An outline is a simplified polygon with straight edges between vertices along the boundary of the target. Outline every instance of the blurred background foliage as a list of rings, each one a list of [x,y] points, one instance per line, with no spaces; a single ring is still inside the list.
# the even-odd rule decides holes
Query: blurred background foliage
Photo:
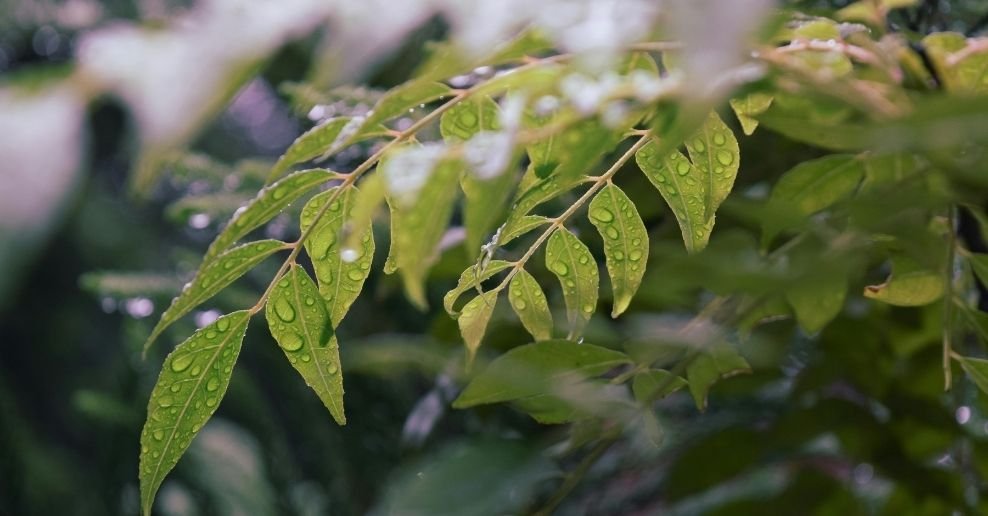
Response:
[[[320,76],[322,39],[316,34],[289,39],[203,128],[186,151],[161,147],[162,184],[146,201],[132,197],[130,172],[141,167],[135,128],[143,124],[117,95],[100,95],[78,114],[83,133],[80,171],[52,201],[42,229],[0,228],[0,504],[0,514],[137,514],[138,435],[166,344],[144,362],[139,349],[157,314],[179,289],[222,222],[260,186],[275,156],[310,125],[314,106],[334,110],[318,117],[366,111],[382,89],[404,81],[422,59],[426,41],[444,38],[450,28],[439,17],[422,20],[359,76],[359,88],[329,90],[298,79]],[[657,404],[665,440],[657,449],[641,429],[628,427],[557,510],[561,514],[864,514],[929,515],[988,513],[988,404],[967,380],[944,394],[940,357],[942,307],[899,308],[870,303],[852,294],[840,316],[817,335],[807,336],[787,314],[777,312],[738,343],[755,372],[718,383],[703,414],[684,390]],[[531,498],[545,499],[575,460],[564,451],[607,429],[539,425],[507,404],[463,411],[449,409],[462,373],[462,347],[455,323],[441,309],[440,298],[473,259],[458,247],[445,253],[430,278],[431,311],[420,314],[403,298],[396,278],[374,274],[340,331],[350,423],[340,428],[282,358],[265,331],[250,331],[226,400],[160,491],[160,514],[491,514],[531,511]],[[766,180],[822,152],[764,130],[741,140],[743,161],[736,192],[724,207],[708,251],[687,259],[676,227],[641,175],[620,174],[617,181],[635,200],[654,237],[650,270],[628,317],[615,321],[596,316],[585,338],[607,348],[630,342],[653,347],[713,292],[780,292],[801,279],[779,274],[751,235],[757,195]],[[0,0],[0,82],[48,82],[69,73],[76,39],[92,28],[119,19],[158,25],[190,4],[180,1]],[[915,35],[944,29],[982,35],[988,23],[988,2],[931,0],[894,13],[890,22]],[[169,332],[169,343],[222,313],[248,305],[275,270],[267,263]],[[847,207],[849,212],[903,215],[922,207],[924,193],[905,190]],[[487,358],[529,339],[502,305],[489,330]],[[848,2],[806,1],[788,5],[809,13],[831,13]],[[344,169],[368,154],[365,146],[337,155],[329,166]],[[291,238],[293,213],[266,229],[273,238]],[[971,248],[984,250],[976,225],[970,219],[961,226]],[[851,293],[882,281],[881,277],[851,277]],[[874,224],[901,225],[903,221],[875,215]],[[869,260],[851,248],[840,260]]]

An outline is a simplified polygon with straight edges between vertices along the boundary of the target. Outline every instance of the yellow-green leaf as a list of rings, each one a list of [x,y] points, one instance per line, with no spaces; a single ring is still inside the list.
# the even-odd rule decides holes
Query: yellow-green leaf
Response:
[[[536,228],[551,222],[549,218],[537,215],[527,215],[511,220],[502,227],[497,241],[497,245],[502,246],[506,244]]]
[[[620,188],[612,184],[608,184],[591,200],[588,213],[590,220],[595,226],[603,239],[606,264],[612,285],[613,297],[612,317],[616,317],[626,310],[640,285],[644,274],[649,251],[648,235],[644,224],[634,204]]]
[[[247,235],[256,228],[270,220],[302,195],[311,189],[330,180],[341,177],[338,173],[322,169],[312,169],[293,173],[273,184],[262,189],[255,198],[245,207],[238,211],[209,247],[203,261],[204,266],[233,244]]]
[[[275,252],[289,248],[287,243],[275,240],[263,240],[242,245],[229,250],[207,263],[190,283],[185,286],[179,296],[175,297],[170,306],[164,312],[145,343],[143,348],[145,353],[160,334],[173,323],[216,294]]]
[[[370,221],[366,221],[366,227],[360,230],[363,235],[357,247],[348,249],[345,257],[340,242],[357,193],[356,188],[335,187],[313,197],[302,210],[300,217],[302,231],[307,231],[320,211],[332,199],[324,214],[305,242],[305,248],[312,261],[321,296],[324,300],[334,327],[338,326],[352,304],[358,296],[369,273],[375,247]]]
[[[384,182],[380,174],[374,174],[360,182],[360,190],[355,190],[352,196],[349,218],[346,225],[347,231],[342,245],[343,250],[357,250],[363,247],[368,232],[372,230],[373,215],[385,200],[386,190]]]
[[[271,183],[283,175],[291,166],[321,157],[325,157],[340,150],[346,146],[353,144],[362,139],[386,135],[388,130],[381,126],[373,129],[369,128],[361,131],[360,136],[355,132],[363,126],[362,118],[340,117],[328,120],[316,126],[299,136],[276,162],[268,176],[267,183]]]
[[[546,297],[541,288],[533,276],[523,269],[519,269],[509,284],[509,303],[527,331],[538,341],[551,339],[553,324]]]
[[[472,363],[477,351],[480,346],[496,304],[499,292],[495,291],[489,291],[475,297],[465,305],[457,320],[460,331],[467,349],[467,364]]]
[[[565,228],[560,227],[549,237],[546,249],[546,267],[555,274],[561,283],[566,306],[570,339],[577,337],[589,321],[595,311],[598,297],[599,277],[597,265],[587,246]]]
[[[455,305],[458,299],[467,291],[478,288],[482,282],[492,277],[496,274],[512,266],[512,262],[501,260],[492,260],[485,265],[479,268],[476,264],[467,268],[460,276],[457,286],[448,292],[444,297],[444,308],[450,315],[457,316],[459,312],[455,309]]]
[[[411,81],[393,89],[381,98],[368,115],[361,128],[359,133],[371,130],[376,126],[422,104],[434,101],[451,93],[450,88],[444,84],[427,81]]]
[[[720,343],[700,352],[689,364],[687,368],[687,377],[691,393],[698,409],[705,410],[707,405],[707,396],[710,388],[720,379],[751,371],[749,364],[730,344]]]
[[[891,274],[887,281],[881,284],[866,286],[863,296],[897,306],[921,306],[937,301],[944,293],[944,280],[942,271],[931,270],[923,266],[912,259],[901,255],[892,257],[892,269]]]
[[[498,119],[498,105],[489,97],[473,97],[457,104],[445,112],[440,119],[440,133],[447,142],[462,142],[468,140],[479,132],[497,130],[500,126]]]
[[[636,153],[636,162],[652,184],[656,187],[674,214],[680,227],[686,249],[691,254],[706,248],[716,217],[707,219],[703,208],[706,188],[706,184],[700,176],[699,170],[690,163],[688,159],[675,149],[662,156],[658,143],[651,141]]]
[[[699,171],[705,187],[704,213],[706,219],[712,219],[716,210],[731,192],[740,164],[740,155],[738,143],[733,133],[715,112],[711,112],[698,131],[691,137],[686,139],[685,144],[693,164]]]
[[[240,351],[250,314],[245,310],[222,316],[211,324],[197,331],[171,353],[166,358],[148,405],[148,415],[141,436],[141,451],[139,471],[142,512],[150,516],[155,495],[164,478],[177,463],[201,428],[216,410],[227,389],[232,371]]]
[[[296,264],[277,282],[266,305],[265,313],[270,331],[292,365],[315,392],[340,426],[346,423],[343,398],[344,393],[338,343],[333,332],[329,315],[321,302],[318,289],[301,266]]]
[[[774,98],[771,94],[757,92],[752,93],[740,98],[730,100],[730,105],[734,112],[740,124],[745,135],[749,135],[753,134],[758,125],[758,121],[755,117],[765,112],[770,106]]]

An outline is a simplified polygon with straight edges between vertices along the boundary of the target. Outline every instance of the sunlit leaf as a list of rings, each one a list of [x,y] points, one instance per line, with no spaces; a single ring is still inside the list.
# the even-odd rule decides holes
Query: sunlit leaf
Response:
[[[873,299],[897,306],[919,306],[931,303],[939,299],[943,294],[945,286],[943,272],[926,268],[912,259],[905,256],[897,255],[892,258],[892,269],[890,277],[883,284],[866,286],[863,293],[865,297]]]
[[[687,367],[687,375],[690,391],[699,410],[705,410],[707,405],[707,396],[711,387],[720,379],[751,371],[749,364],[734,348],[727,344],[715,344],[708,349],[700,351]]]
[[[982,392],[988,394],[988,360],[978,358],[958,356],[956,358],[966,373]]]
[[[221,317],[209,325],[197,331],[167,356],[148,404],[148,416],[141,435],[140,477],[142,510],[145,515],[150,515],[155,495],[164,478],[177,463],[201,428],[216,410],[227,389],[234,364],[237,360],[250,316],[249,311],[239,311]]]
[[[554,384],[572,377],[589,378],[598,376],[616,367],[630,362],[627,356],[620,352],[585,343],[581,344],[564,340],[550,340],[516,347],[494,360],[487,368],[471,381],[452,405],[457,408],[465,408],[477,405],[509,401],[553,392]]]
[[[341,191],[339,186],[313,197],[302,210],[300,217],[301,228],[304,232],[312,225],[315,217],[330,199],[336,196],[325,213],[304,243],[306,251],[311,258],[320,293],[325,302],[334,327],[338,326],[352,304],[357,298],[370,271],[370,267],[374,254],[375,244],[369,220],[361,231],[363,235],[359,246],[347,250],[347,255],[343,257],[342,236],[358,190],[349,187]]]
[[[366,118],[358,134],[374,129],[377,125],[387,121],[423,104],[431,102],[442,97],[450,95],[451,91],[449,87],[439,83],[424,81],[411,81],[393,89],[380,99]]]
[[[492,260],[488,263],[478,268],[478,265],[471,266],[464,271],[459,278],[457,286],[448,292],[444,297],[444,308],[450,314],[455,316],[458,312],[455,308],[456,301],[465,293],[470,290],[475,289],[484,281],[492,277],[496,274],[512,266],[512,262],[501,260]]]
[[[642,403],[648,403],[665,397],[688,385],[686,380],[667,371],[663,370],[652,370],[635,375],[632,385],[632,390],[636,400]]]
[[[169,326],[200,304],[207,300],[277,251],[287,249],[289,244],[275,240],[263,240],[242,245],[229,250],[208,263],[172,302],[162,315],[144,345],[145,353],[159,335]]]
[[[569,330],[569,338],[573,338],[580,334],[596,309],[599,284],[599,275],[596,262],[586,245],[565,228],[560,227],[549,237],[546,249],[546,267],[555,274],[561,283],[566,307]]]
[[[438,164],[410,204],[396,203],[392,221],[400,220],[398,231],[394,236],[395,261],[409,299],[418,307],[423,308],[428,304],[425,297],[424,282],[428,271],[438,256],[438,245],[449,223],[456,200],[458,189],[453,187],[458,177],[459,169],[455,161],[443,161]]]
[[[736,115],[745,135],[749,135],[753,134],[758,125],[758,121],[755,117],[766,111],[770,106],[773,100],[773,96],[769,94],[756,92],[752,93],[740,98],[730,100],[730,105]]]
[[[265,309],[265,313],[270,332],[284,352],[291,364],[301,375],[305,381],[316,393],[339,425],[346,424],[343,397],[343,382],[339,354],[339,347],[324,304],[320,302],[318,289],[301,266],[296,264],[279,280],[272,292]]]
[[[545,294],[533,276],[524,269],[519,269],[509,284],[509,303],[525,328],[537,341],[547,340],[551,338],[553,326],[552,317]]]
[[[256,228],[269,221],[297,199],[311,189],[330,180],[342,177],[335,172],[322,169],[312,169],[294,173],[261,190],[256,197],[245,207],[237,212],[207,250],[203,263],[208,264],[210,260],[224,251],[230,246],[247,235]]]
[[[634,204],[620,188],[612,184],[608,184],[594,197],[589,206],[588,214],[591,221],[597,228],[604,242],[604,253],[613,291],[613,302],[612,317],[616,317],[626,310],[641,283],[645,271],[649,250],[649,245],[647,231]]]
[[[677,150],[673,150],[664,156],[660,155],[658,144],[651,141],[636,153],[636,161],[649,180],[658,190],[674,214],[680,227],[686,249],[692,254],[706,248],[714,223],[714,216],[707,220],[703,207],[705,198],[706,184],[701,180],[699,170],[690,163],[688,159]]]
[[[479,347],[496,304],[499,292],[495,291],[489,291],[477,296],[465,305],[457,318],[457,322],[467,350],[467,361],[471,364]]]
[[[294,141],[274,165],[268,177],[267,183],[275,181],[287,171],[291,166],[333,153],[348,145],[352,145],[363,139],[382,136],[387,134],[387,129],[382,126],[362,128],[364,124],[363,119],[350,117],[340,117],[327,120],[302,134]]]
[[[719,206],[731,192],[740,163],[740,155],[738,143],[733,133],[715,112],[711,112],[698,131],[691,137],[686,139],[685,144],[694,167],[700,171],[701,182],[705,183],[704,196],[704,213],[706,219],[711,219]]]

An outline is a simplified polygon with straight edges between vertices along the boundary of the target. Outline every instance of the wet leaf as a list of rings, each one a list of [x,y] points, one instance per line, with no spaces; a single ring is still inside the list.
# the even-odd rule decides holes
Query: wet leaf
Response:
[[[188,448],[192,440],[215,411],[226,392],[232,371],[240,351],[250,314],[245,310],[222,316],[211,324],[197,331],[171,353],[166,358],[148,405],[148,416],[141,435],[140,478],[142,511],[146,515],[150,515],[155,495],[163,480]]]
[[[699,170],[701,179],[705,186],[704,193],[704,211],[706,219],[711,219],[719,206],[731,192],[740,163],[740,155],[738,143],[733,133],[715,112],[711,112],[698,131],[691,137],[686,139],[685,144],[694,167]]]
[[[319,211],[335,196],[327,210],[305,242],[305,249],[311,259],[321,295],[325,303],[334,327],[338,326],[352,304],[357,298],[370,271],[375,245],[370,220],[366,221],[365,227],[360,230],[363,236],[358,247],[345,249],[341,244],[344,228],[349,218],[358,190],[349,187],[341,191],[339,186],[313,197],[302,210],[300,217],[302,231],[308,230]]]
[[[913,259],[899,255],[892,258],[892,269],[891,274],[887,281],[881,284],[866,286],[863,293],[865,297],[898,306],[922,306],[936,301],[943,295],[944,289],[943,272],[927,269]]]
[[[677,150],[673,150],[662,157],[657,142],[651,141],[636,153],[636,162],[649,180],[659,191],[666,203],[672,210],[680,227],[687,252],[694,253],[703,250],[708,242],[715,218],[706,219],[703,207],[706,185],[700,176],[699,170],[690,163],[688,159]]]
[[[315,392],[340,426],[346,423],[343,398],[344,393],[338,343],[334,334],[326,308],[320,301],[320,292],[302,267],[296,264],[279,280],[272,292],[264,310],[270,331],[292,365]]]
[[[462,142],[468,140],[479,132],[497,130],[500,126],[498,119],[498,105],[489,97],[475,97],[460,102],[445,112],[440,119],[440,133],[447,142]]]
[[[164,312],[145,343],[143,348],[145,353],[160,334],[173,323],[232,283],[272,254],[281,250],[288,249],[288,244],[275,240],[263,240],[250,243],[231,249],[208,263],[172,302],[168,309]]]
[[[479,295],[474,298],[464,306],[457,319],[458,326],[467,348],[467,364],[472,363],[486,331],[487,326],[495,308],[499,292],[495,291],[490,291]]]
[[[537,206],[556,197],[580,184],[583,179],[579,177],[551,175],[541,179],[537,177],[532,164],[529,167],[521,181],[512,203],[506,224],[506,228],[511,230],[520,223],[521,219]]]
[[[519,269],[509,284],[509,303],[525,328],[537,341],[547,340],[551,338],[553,326],[552,317],[545,294],[533,276],[524,269]]]
[[[358,133],[362,134],[378,125],[417,107],[421,104],[428,103],[451,94],[450,88],[444,84],[426,81],[411,81],[391,90],[380,99],[366,118]]]
[[[725,343],[712,345],[709,349],[703,350],[690,362],[687,368],[687,377],[691,394],[699,410],[705,410],[707,405],[707,396],[710,389],[720,379],[751,371],[749,364],[733,347]]]
[[[635,399],[640,403],[649,403],[667,396],[688,385],[686,380],[667,371],[663,370],[652,370],[635,375],[632,385],[632,389]]]
[[[740,124],[745,135],[752,135],[758,125],[758,121],[755,117],[766,111],[770,106],[773,100],[773,96],[769,94],[755,92],[740,98],[730,100],[730,105],[734,112]]]
[[[202,264],[206,265],[215,257],[256,228],[269,221],[297,199],[311,189],[330,180],[342,177],[335,172],[322,169],[312,169],[293,173],[273,184],[262,189],[254,199],[245,207],[237,212],[208,248]]]
[[[616,367],[630,362],[627,356],[620,352],[589,344],[580,344],[565,340],[550,340],[516,347],[494,360],[486,369],[473,379],[453,403],[454,408],[466,408],[477,405],[516,400],[553,392],[553,385],[572,377],[585,378],[596,377]]]
[[[604,242],[604,253],[613,291],[613,302],[612,317],[616,317],[626,310],[640,285],[644,274],[649,252],[649,245],[647,231],[634,204],[620,188],[612,184],[607,184],[590,202],[588,214],[590,220],[598,230]]]
[[[549,218],[537,215],[527,215],[522,217],[514,219],[510,225],[506,223],[501,230],[497,243],[500,247],[506,244],[536,228],[552,222]]]
[[[566,306],[569,331],[569,338],[574,338],[579,335],[594,313],[598,298],[599,276],[596,262],[586,245],[565,228],[560,227],[549,237],[546,249],[546,267],[555,274],[561,283]]]
[[[455,308],[456,301],[465,293],[470,290],[478,288],[481,283],[513,265],[512,262],[501,260],[492,260],[484,266],[478,267],[476,264],[467,268],[460,276],[457,286],[448,292],[444,297],[444,308],[451,315],[455,316],[459,313]]]
[[[293,165],[306,162],[321,157],[325,157],[359,141],[369,138],[387,135],[387,129],[382,126],[371,128],[363,129],[363,118],[340,117],[327,120],[302,134],[294,141],[274,165],[267,179],[267,183],[271,183],[279,178]],[[358,135],[357,129],[362,130]]]

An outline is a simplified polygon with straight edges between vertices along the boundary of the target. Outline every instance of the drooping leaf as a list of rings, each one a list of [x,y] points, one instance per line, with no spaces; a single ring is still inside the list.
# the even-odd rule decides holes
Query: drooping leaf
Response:
[[[168,355],[148,403],[148,416],[141,435],[140,478],[142,512],[150,516],[155,495],[164,478],[178,462],[195,436],[215,411],[227,389],[232,371],[240,351],[250,314],[245,310],[222,316],[211,324],[197,331]]]
[[[740,155],[738,143],[733,133],[715,112],[711,112],[699,129],[692,137],[686,139],[685,144],[694,167],[700,171],[701,182],[705,183],[704,196],[704,207],[705,219],[711,219],[719,206],[731,192],[740,164]]]
[[[337,179],[341,177],[338,173],[322,169],[312,169],[296,172],[261,190],[255,198],[244,208],[238,211],[209,247],[203,261],[204,265],[255,229],[270,220],[301,196],[312,188],[333,179]]]
[[[633,380],[632,389],[635,399],[640,403],[648,403],[665,397],[679,390],[688,384],[686,380],[667,371],[663,370],[651,370],[643,373],[636,374]]]
[[[681,231],[687,252],[694,253],[706,248],[714,223],[715,218],[706,219],[703,207],[706,186],[699,176],[699,171],[676,149],[663,156],[659,154],[659,148],[657,142],[649,142],[636,153],[636,161],[649,180],[658,190],[675,215]]]
[[[326,301],[326,306],[334,327],[338,326],[352,304],[357,298],[370,271],[370,267],[374,254],[375,244],[369,220],[361,231],[363,235],[359,246],[348,250],[347,256],[343,256],[341,243],[344,227],[348,220],[358,190],[354,188],[335,187],[313,197],[302,210],[300,217],[302,232],[309,230],[316,216],[326,203],[333,199],[320,220],[304,243],[306,251],[311,258],[322,299]]]
[[[457,286],[448,292],[444,297],[444,308],[451,315],[455,316],[459,313],[455,308],[456,301],[465,293],[470,290],[478,288],[482,282],[492,277],[496,274],[514,265],[512,262],[501,260],[492,260],[485,265],[478,268],[478,265],[473,265],[467,268],[460,276]]]
[[[292,365],[315,392],[339,425],[346,425],[343,397],[343,383],[338,344],[332,328],[330,318],[323,303],[319,300],[320,292],[302,267],[296,264],[277,282],[266,305],[265,312],[270,331]]]
[[[361,134],[401,114],[422,104],[427,103],[451,94],[450,88],[444,84],[426,81],[411,81],[393,89],[381,98],[366,118],[358,133]]]
[[[929,269],[910,258],[902,255],[892,256],[892,270],[889,278],[883,284],[866,286],[863,293],[865,297],[898,306],[922,306],[938,300],[943,294],[945,288],[943,272]]]
[[[768,243],[783,230],[799,224],[798,218],[807,216],[826,209],[854,192],[863,178],[864,168],[861,160],[852,155],[832,155],[814,160],[802,162],[782,175],[773,188],[769,202],[773,212],[784,211],[792,215],[785,217],[774,216],[763,223],[763,242]]]
[[[533,276],[524,269],[519,269],[509,284],[509,303],[527,331],[538,341],[547,340],[551,338],[553,326],[552,317],[545,294]]]
[[[502,246],[506,244],[536,228],[551,222],[549,218],[537,215],[527,215],[522,217],[515,219],[510,226],[506,223],[501,230],[497,241],[497,245]]]
[[[291,166],[333,153],[348,145],[352,145],[363,139],[387,135],[387,129],[381,126],[374,128],[361,129],[364,123],[363,118],[343,117],[329,119],[305,132],[296,139],[274,165],[267,179],[267,183],[271,183],[283,175]],[[362,130],[358,135],[358,129]]]
[[[589,378],[598,376],[613,368],[630,362],[627,356],[620,352],[589,344],[580,344],[564,340],[549,340],[516,347],[494,360],[487,368],[471,381],[452,405],[457,408],[466,408],[477,405],[516,400],[553,392],[554,385],[568,377]]]
[[[758,121],[755,117],[766,111],[770,106],[773,100],[773,96],[769,94],[756,92],[752,93],[740,98],[730,100],[730,105],[734,112],[740,124],[745,135],[752,135],[758,125]]]
[[[145,353],[160,334],[173,323],[229,285],[275,252],[289,248],[287,243],[275,240],[263,240],[250,243],[231,249],[210,261],[182,291],[164,312],[145,343],[143,348]]]
[[[988,360],[978,358],[958,356],[957,359],[966,373],[982,392],[988,394]]]
[[[565,228],[560,227],[549,237],[546,249],[546,267],[555,274],[561,283],[566,306],[569,331],[569,338],[574,338],[581,333],[595,311],[598,297],[599,275],[596,262],[586,245]]]
[[[424,282],[428,271],[437,258],[439,243],[448,226],[456,200],[458,188],[453,187],[458,176],[457,161],[441,161],[437,166],[409,204],[399,202],[395,203],[394,220],[400,220],[398,231],[394,236],[395,261],[409,299],[418,307],[423,308],[428,304],[425,297]]]
[[[590,203],[588,213],[590,220],[598,230],[604,242],[604,253],[613,291],[613,302],[612,317],[616,317],[626,310],[639,287],[645,271],[649,250],[649,245],[647,231],[634,204],[620,188],[611,183],[600,190]]]
[[[786,291],[786,298],[796,314],[796,318],[801,328],[809,334],[814,334],[819,331],[838,315],[843,308],[847,290],[847,278],[840,276],[824,275],[818,277],[808,278],[789,287]]]
[[[458,326],[467,348],[467,364],[472,363],[486,330],[489,321],[493,313],[497,300],[499,292],[495,291],[489,291],[475,297],[464,306],[457,319]]]
[[[861,186],[861,191],[869,191],[897,184],[919,171],[922,165],[915,155],[910,153],[894,153],[892,154],[870,155],[863,160],[864,170],[864,176]]]
[[[701,350],[687,367],[687,377],[691,394],[699,410],[705,410],[707,405],[707,395],[711,387],[720,379],[751,371],[749,364],[733,347],[725,343],[712,345],[709,349]]]
[[[865,124],[849,122],[839,122],[825,123],[817,121],[808,120],[805,114],[789,110],[775,109],[774,105],[756,117],[760,125],[764,126],[791,139],[825,149],[844,152],[861,150],[865,149],[875,140],[873,129]]]

